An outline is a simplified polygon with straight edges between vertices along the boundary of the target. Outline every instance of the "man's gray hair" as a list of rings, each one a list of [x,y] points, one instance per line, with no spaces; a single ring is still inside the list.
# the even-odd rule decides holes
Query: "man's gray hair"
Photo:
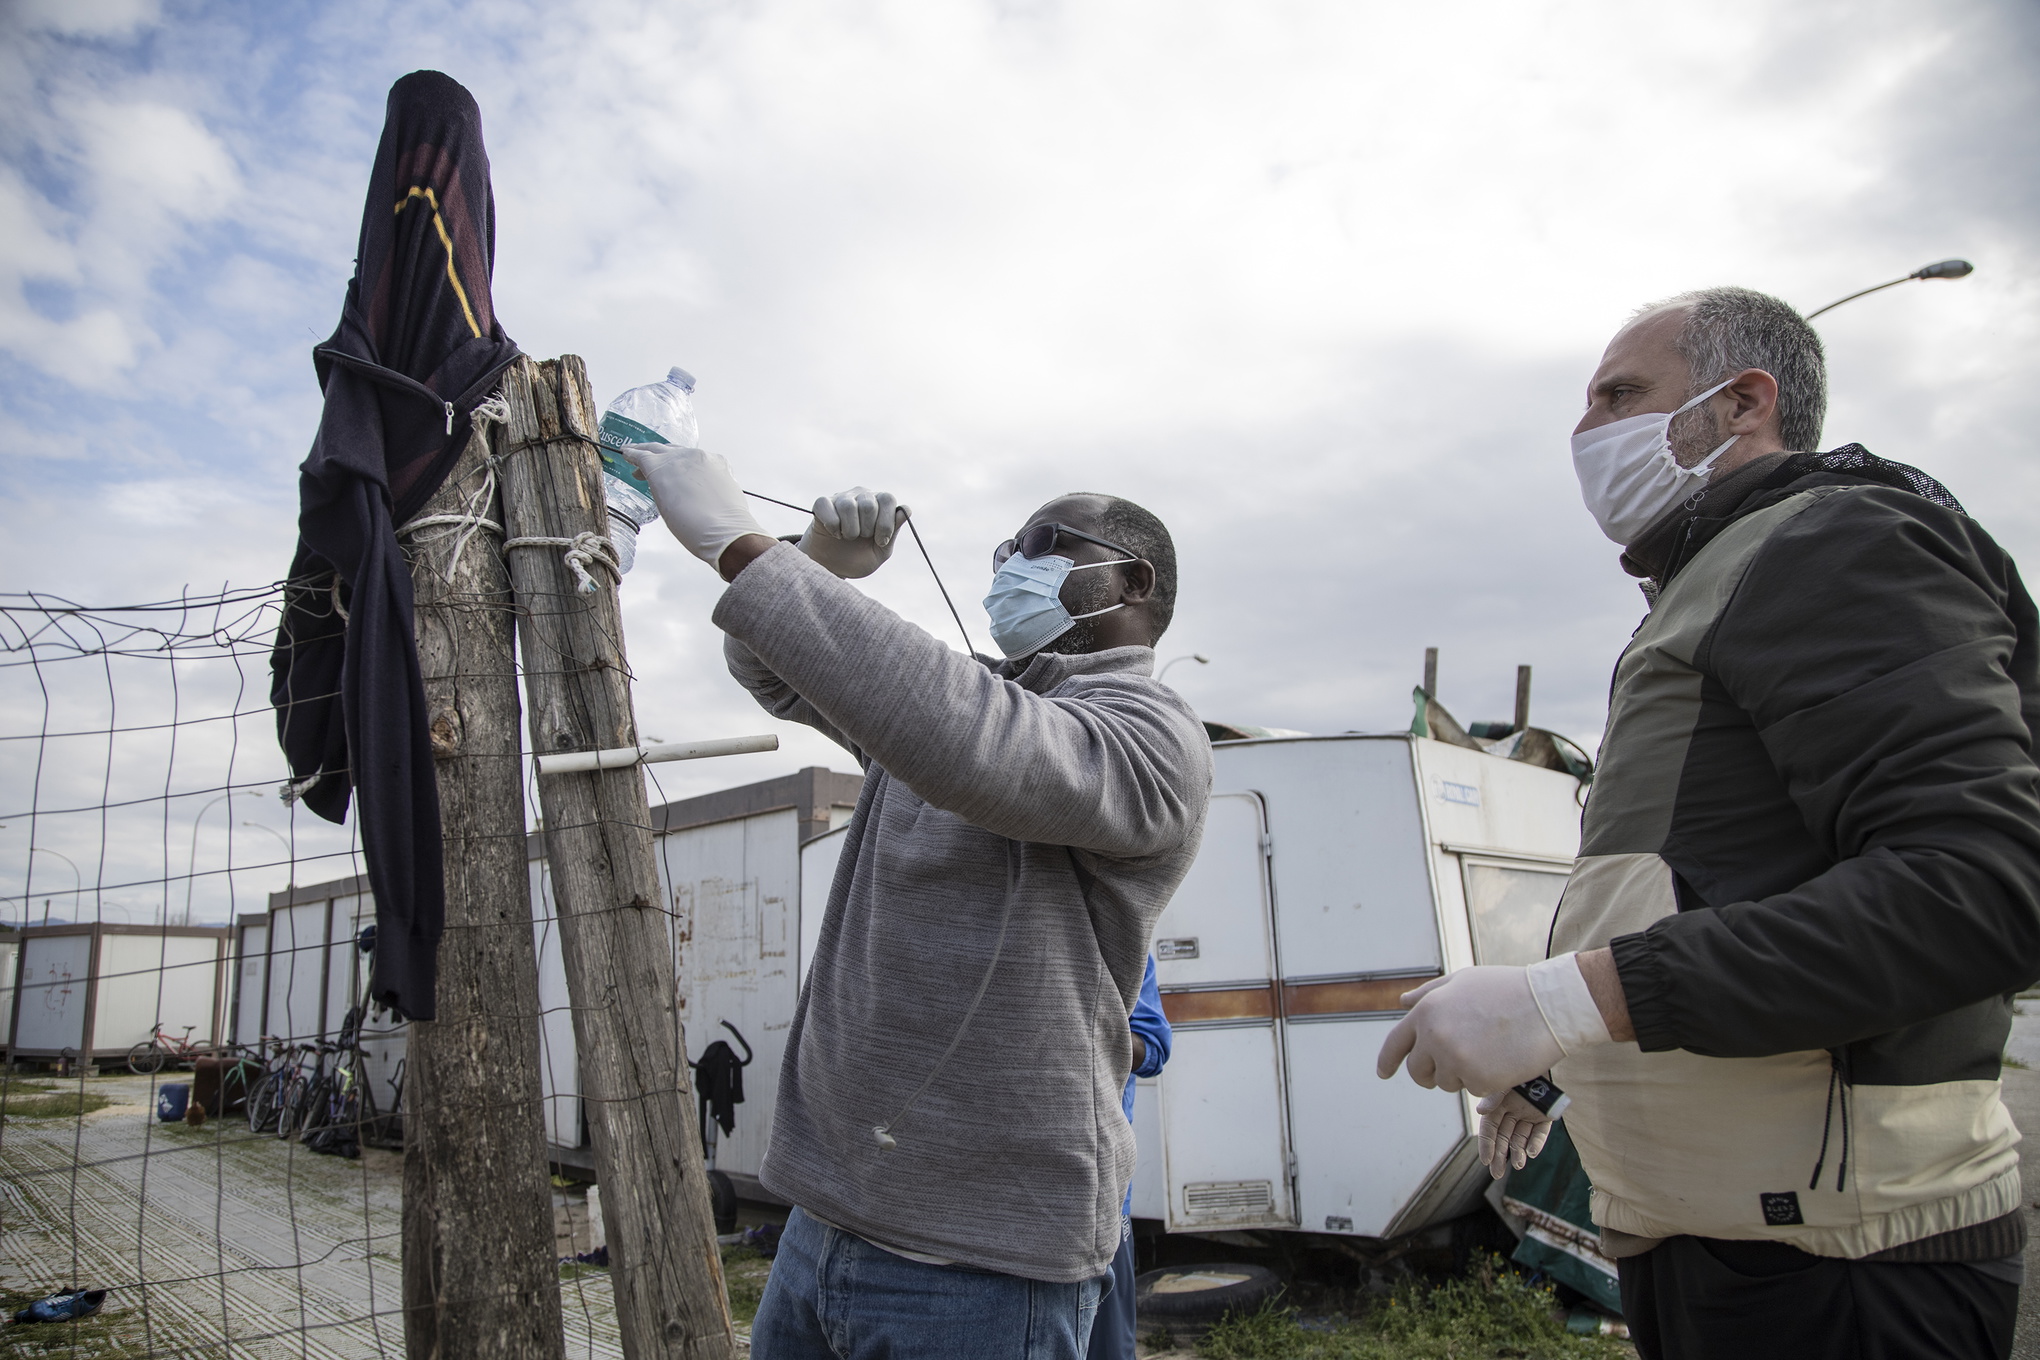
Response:
[[[1777,298],[1741,287],[1715,287],[1684,293],[1639,309],[1639,316],[1671,307],[1689,308],[1675,345],[1688,362],[1693,376],[1689,398],[1747,369],[1762,369],[1777,380],[1781,440],[1788,451],[1818,450],[1828,400],[1824,353],[1818,334],[1795,309]]]

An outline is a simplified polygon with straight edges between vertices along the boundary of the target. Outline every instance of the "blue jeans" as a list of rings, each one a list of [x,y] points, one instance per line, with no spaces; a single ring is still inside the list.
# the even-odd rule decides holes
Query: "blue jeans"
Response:
[[[1061,1285],[957,1266],[936,1266],[908,1260],[818,1221],[795,1208],[788,1219],[752,1329],[752,1355],[758,1360],[1083,1360],[1100,1289],[1099,1279]]]
[[[1123,1219],[1121,1242],[1108,1274],[1103,1280],[1106,1292],[1098,1305],[1088,1347],[1088,1360],[1135,1360],[1137,1352],[1137,1319],[1135,1301],[1135,1261],[1130,1219]]]

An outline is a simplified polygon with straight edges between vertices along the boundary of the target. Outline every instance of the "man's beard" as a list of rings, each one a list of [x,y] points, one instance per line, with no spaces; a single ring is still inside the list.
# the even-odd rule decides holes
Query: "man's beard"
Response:
[[[1066,579],[1065,597],[1074,596],[1074,600],[1066,599],[1065,606],[1072,615],[1085,614],[1109,608],[1118,592],[1117,571],[1100,567]],[[1070,629],[1043,647],[1041,651],[1067,655],[1087,655],[1099,649],[1096,626],[1099,617],[1078,619]]]
[[[1721,428],[1721,424],[1710,402],[1674,417],[1668,428],[1668,440],[1675,458],[1682,467],[1692,467],[1707,457],[1729,437]]]

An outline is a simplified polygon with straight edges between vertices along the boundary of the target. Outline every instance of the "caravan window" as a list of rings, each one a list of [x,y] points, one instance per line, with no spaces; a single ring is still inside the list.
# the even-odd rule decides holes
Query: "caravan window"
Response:
[[[1467,859],[1462,860],[1465,889],[1478,964],[1526,965],[1543,959],[1557,905],[1568,875],[1560,868]]]

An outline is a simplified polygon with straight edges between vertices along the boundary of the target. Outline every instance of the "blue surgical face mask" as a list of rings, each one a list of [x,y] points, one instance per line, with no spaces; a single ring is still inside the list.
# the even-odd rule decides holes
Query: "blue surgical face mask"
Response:
[[[1087,614],[1071,616],[1059,600],[1063,581],[1073,571],[1120,565],[1118,560],[1076,566],[1071,559],[1054,555],[1032,560],[1014,553],[996,570],[991,590],[984,600],[993,639],[1008,659],[1016,660],[1030,656],[1070,630],[1078,619],[1094,617],[1124,607],[1123,602]]]

